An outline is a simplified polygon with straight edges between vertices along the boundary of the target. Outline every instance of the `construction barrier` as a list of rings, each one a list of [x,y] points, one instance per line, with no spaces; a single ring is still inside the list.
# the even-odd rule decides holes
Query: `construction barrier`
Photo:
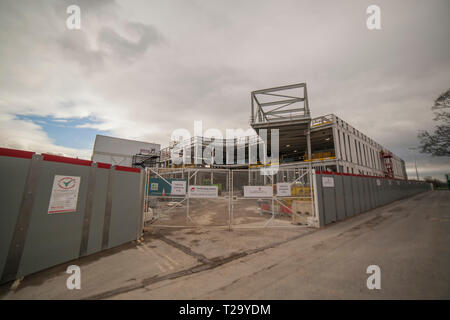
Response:
[[[241,169],[195,168],[147,168],[146,173],[144,214],[147,227],[226,227],[230,229],[245,228],[284,227],[293,227],[300,225],[317,226],[318,221],[314,214],[314,203],[311,183],[312,171],[308,169],[291,168],[287,169],[269,167],[267,168]]]
[[[385,178],[381,177],[334,173],[321,171],[316,171],[315,176],[315,193],[317,201],[315,203],[319,219],[319,225],[322,226],[339,221],[344,219],[403,198],[409,197],[419,193],[432,190],[429,183],[421,181],[411,181]]]
[[[140,169],[97,163],[90,161],[9,149],[0,148],[0,269],[1,283],[15,279],[80,257],[114,247],[139,238],[142,234],[142,224],[144,176]]]

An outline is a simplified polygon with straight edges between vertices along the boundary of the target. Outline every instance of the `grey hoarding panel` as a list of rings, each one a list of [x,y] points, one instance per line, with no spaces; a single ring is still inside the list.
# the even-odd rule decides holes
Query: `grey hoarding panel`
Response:
[[[386,203],[390,203],[392,200],[392,186],[390,180],[391,179],[386,179],[386,193],[385,195],[386,199]]]
[[[352,177],[353,189],[355,200],[355,209],[357,214],[361,213],[362,210],[361,206],[361,185],[358,177]]]
[[[395,190],[394,181],[391,179],[388,180],[389,190],[390,190],[389,193],[389,198],[388,202],[392,202],[398,199],[395,198]]]
[[[370,210],[374,208],[373,201],[373,197],[372,182],[372,178],[367,177],[367,184],[366,182],[368,189],[368,201],[369,199],[368,206],[368,210]]]
[[[337,221],[337,216],[335,190],[336,182],[334,182],[335,187],[324,187],[322,182],[323,205],[324,207],[325,224],[329,224],[329,223]],[[325,177],[333,178],[334,180],[334,175],[322,175],[322,178]]]
[[[397,180],[393,183],[395,184],[396,192],[396,196],[398,199],[403,198],[406,196],[407,196],[407,194],[403,192],[402,191],[400,183],[401,182]]]
[[[133,172],[116,171],[114,175],[113,196],[109,238],[109,248],[137,239],[137,225],[142,212],[139,212],[141,206],[140,203],[140,180],[141,176],[139,173]]]
[[[112,212],[113,192],[115,180],[115,174],[116,172],[115,167],[111,167],[111,168],[108,172],[107,184],[106,191],[106,199],[104,215],[104,219],[102,235],[102,249],[109,249],[110,230],[111,218]]]
[[[360,189],[358,181],[358,177],[354,176],[351,176],[352,189],[353,193],[353,200],[354,212],[355,214],[359,214],[361,212],[360,203],[360,197],[359,195]]]
[[[80,245],[79,257],[83,256],[87,254],[88,245],[90,229],[90,225],[95,197],[96,174],[97,166],[94,162],[91,166],[88,181],[88,187],[85,208],[83,218],[82,237]]]
[[[385,204],[386,202],[386,197],[385,199],[386,191],[386,179],[382,178],[381,180],[380,178],[380,204],[381,206]]]
[[[346,216],[349,217],[353,216],[355,214],[354,210],[352,184],[351,176],[342,176],[343,180],[344,192],[344,200],[346,212]]]
[[[26,159],[2,156],[0,156],[0,233],[0,279],[3,272],[4,268],[15,229],[16,223],[18,218],[27,179],[29,166],[31,162],[31,159]]]
[[[366,178],[362,177],[358,177],[358,179],[357,179],[359,183],[361,192],[360,193],[360,197],[361,211],[364,212],[368,210],[367,199],[367,193]]]
[[[89,254],[100,251],[101,249],[103,230],[106,199],[106,195],[108,174],[109,170],[102,168],[96,168],[96,178],[94,196],[94,201],[90,224],[88,245],[87,254]]]
[[[374,178],[373,184],[374,186],[375,204],[375,208],[376,207],[380,206],[380,186],[379,186],[377,181],[380,181],[381,184],[381,180],[378,178]]]
[[[144,202],[145,182],[145,171],[141,170],[140,174],[139,195],[140,195],[139,200],[139,211],[137,227],[137,233],[138,237],[141,237],[144,233]]]
[[[390,179],[386,179],[386,203],[390,203],[392,200],[392,185],[390,181]]]
[[[85,166],[54,162],[42,161],[37,193],[34,202],[31,220],[22,258],[18,272],[18,276],[26,275],[79,257],[79,253],[81,240],[83,220],[83,213],[86,202],[87,189],[89,172],[89,167]],[[49,202],[55,175],[79,176],[81,178],[76,212],[48,214]]]
[[[429,189],[429,186],[424,183],[410,182],[401,181],[382,178],[357,176],[335,175],[325,175],[325,176],[334,178],[334,188],[322,186],[322,175],[317,175],[318,196],[319,215],[322,221],[326,224],[343,219],[344,215],[349,216],[384,205],[396,200],[422,192]]]
[[[345,219],[346,215],[344,193],[343,176],[339,175],[334,175],[335,185],[335,189],[336,217],[338,221]]]
[[[0,156],[0,171],[2,179],[0,181],[0,241],[0,271],[2,283],[23,276],[78,258],[80,256],[101,250],[108,183],[109,169],[91,167],[87,161],[68,160],[64,158],[55,161],[43,160],[41,155],[34,155],[33,160],[13,157]],[[120,168],[125,171],[114,171],[115,183],[112,188],[111,213],[111,228],[108,238],[110,247],[134,240],[139,236],[142,228],[143,194],[143,174],[138,172],[127,172],[132,169]],[[80,181],[75,212],[48,213],[55,175],[79,177]]]
[[[390,188],[389,187],[388,179],[384,179],[383,182],[384,200],[383,199],[384,203],[385,204],[389,203]]]
[[[362,176],[361,180],[363,184],[364,188],[364,211],[366,211],[370,209],[370,198],[369,191],[370,193],[369,186],[369,178],[363,177]]]
[[[369,178],[371,188],[372,202],[372,209],[377,207],[376,198],[377,196],[376,191],[376,182],[375,178],[371,178],[370,180]]]
[[[384,179],[384,204],[385,204],[389,203],[390,195],[390,189],[388,179]]]
[[[380,188],[377,183],[377,179],[379,178],[374,178],[373,181],[373,188],[375,197],[375,208],[380,206]]]
[[[360,192],[359,193],[360,209],[361,209],[360,213],[365,212],[366,210],[365,192],[365,188],[363,178],[359,177],[357,177],[357,181]]]
[[[367,205],[366,206],[366,210],[370,210],[371,208],[371,197],[370,192],[371,194],[370,186],[370,182],[368,177],[364,177],[365,190],[366,192],[365,196]]]
[[[318,211],[319,224],[320,226],[324,226],[325,225],[325,221],[323,199],[322,174],[315,174],[317,194],[317,199],[316,199],[319,213]]]

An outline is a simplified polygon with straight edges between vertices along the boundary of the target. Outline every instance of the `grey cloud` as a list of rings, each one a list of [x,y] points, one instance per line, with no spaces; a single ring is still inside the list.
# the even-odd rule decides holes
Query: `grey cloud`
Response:
[[[147,25],[140,23],[130,23],[132,22],[126,24],[126,29],[130,34],[132,36],[137,36],[139,40],[135,41],[131,40],[119,34],[113,29],[109,27],[104,27],[100,30],[98,38],[99,43],[104,46],[106,50],[110,50],[114,54],[116,54],[120,57],[128,60],[133,58],[137,55],[145,53],[149,46],[161,43],[162,39],[163,39],[161,35],[155,27],[151,25]]]
[[[105,58],[105,53],[101,51],[92,49],[89,43],[88,38],[85,31],[81,30],[77,30],[68,34],[63,34],[58,38],[57,43],[61,50],[62,55],[66,58],[71,60],[76,61],[81,65],[85,67],[89,71],[95,71],[101,69],[103,66]]]

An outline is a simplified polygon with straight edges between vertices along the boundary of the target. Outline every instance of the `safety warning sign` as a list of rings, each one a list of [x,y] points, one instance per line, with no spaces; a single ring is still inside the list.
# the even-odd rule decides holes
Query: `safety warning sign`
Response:
[[[81,177],[75,176],[71,176],[55,175],[49,205],[48,214],[61,213],[76,212],[77,203],[78,199],[78,195]]]

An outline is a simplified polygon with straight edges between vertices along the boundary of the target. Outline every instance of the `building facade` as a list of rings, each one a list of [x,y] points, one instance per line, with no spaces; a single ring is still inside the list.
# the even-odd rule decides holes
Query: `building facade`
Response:
[[[272,165],[278,165],[283,167],[306,168],[343,173],[407,179],[404,161],[384,147],[334,114],[311,118],[306,87],[305,83],[259,90],[252,92],[250,124],[255,131],[256,136],[248,136],[231,139],[217,139],[202,137],[194,137],[162,149],[155,165],[159,167],[200,167],[223,168],[251,168]],[[272,130],[276,130],[276,138],[279,142],[276,152],[279,156],[269,164],[264,160],[272,158]],[[174,157],[185,157],[182,164],[173,162]]]
[[[107,163],[112,165],[129,166],[137,166],[139,161],[148,161],[149,158],[153,158],[160,153],[160,144],[151,143],[124,139],[101,135],[96,135],[95,144],[94,142],[93,152],[91,160],[97,162]]]

